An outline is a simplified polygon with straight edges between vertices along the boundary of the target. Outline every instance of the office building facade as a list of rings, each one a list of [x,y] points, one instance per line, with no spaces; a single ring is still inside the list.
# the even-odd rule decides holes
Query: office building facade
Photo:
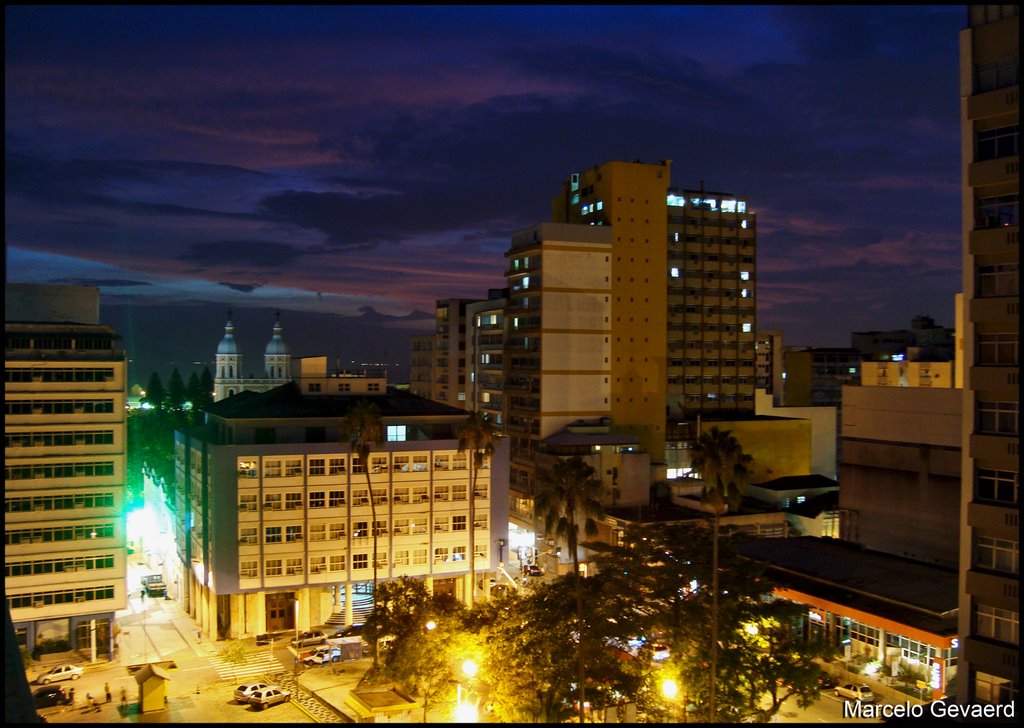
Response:
[[[113,328],[99,323],[99,290],[90,286],[8,285],[5,291],[5,594],[18,643],[30,652],[77,651],[93,660],[113,653],[116,627],[114,613],[127,607],[127,554],[125,524],[127,360]]]

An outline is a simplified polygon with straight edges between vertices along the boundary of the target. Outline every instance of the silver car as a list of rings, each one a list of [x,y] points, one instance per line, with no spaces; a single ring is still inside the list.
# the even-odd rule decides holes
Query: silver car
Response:
[[[290,692],[276,686],[271,686],[253,692],[250,696],[248,701],[255,709],[260,710],[276,704],[290,701]]]
[[[850,699],[868,703],[874,702],[875,698],[870,687],[864,684],[846,684],[835,688],[835,696]]]
[[[252,682],[238,686],[234,691],[234,699],[240,703],[248,703],[248,700],[252,693],[256,691],[271,687],[270,684],[259,682]]]

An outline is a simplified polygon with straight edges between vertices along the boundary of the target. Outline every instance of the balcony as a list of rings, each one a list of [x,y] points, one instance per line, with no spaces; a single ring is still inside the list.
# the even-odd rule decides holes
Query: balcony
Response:
[[[1004,157],[970,164],[968,168],[968,184],[972,187],[982,186],[1013,182],[1019,177],[1019,156],[1015,155],[1011,157]]]
[[[969,232],[969,254],[974,255],[985,255],[1004,254],[1008,252],[1017,253],[1019,249],[1019,226],[997,227],[985,229],[976,229]]]
[[[967,99],[967,119],[972,120],[1004,114],[1019,113],[1019,84],[974,95]]]
[[[998,399],[1012,399],[1014,394],[1018,392],[1018,367],[1008,365],[1006,366],[976,366],[970,368],[970,383],[971,389],[989,392],[999,392],[1004,393],[1006,397],[994,397]]]

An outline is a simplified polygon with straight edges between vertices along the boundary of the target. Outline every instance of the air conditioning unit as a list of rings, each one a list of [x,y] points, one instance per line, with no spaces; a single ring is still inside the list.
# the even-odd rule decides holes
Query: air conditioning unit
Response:
[[[43,601],[34,601],[32,604],[33,608],[40,608],[44,606],[44,605]]]
[[[83,596],[79,597],[75,597],[75,602],[78,603],[84,603],[87,599]]]

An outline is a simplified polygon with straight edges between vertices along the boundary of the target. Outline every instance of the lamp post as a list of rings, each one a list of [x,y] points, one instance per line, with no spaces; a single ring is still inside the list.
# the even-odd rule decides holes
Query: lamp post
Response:
[[[477,722],[478,718],[476,706],[469,702],[463,702],[462,695],[462,680],[457,680],[457,701],[455,713],[456,721],[462,723],[472,723]],[[477,672],[478,668],[478,664],[471,659],[466,659],[461,666],[462,672],[466,679],[471,680]]]
[[[499,565],[503,565],[503,552],[505,545],[505,539],[498,539],[499,559]]]

